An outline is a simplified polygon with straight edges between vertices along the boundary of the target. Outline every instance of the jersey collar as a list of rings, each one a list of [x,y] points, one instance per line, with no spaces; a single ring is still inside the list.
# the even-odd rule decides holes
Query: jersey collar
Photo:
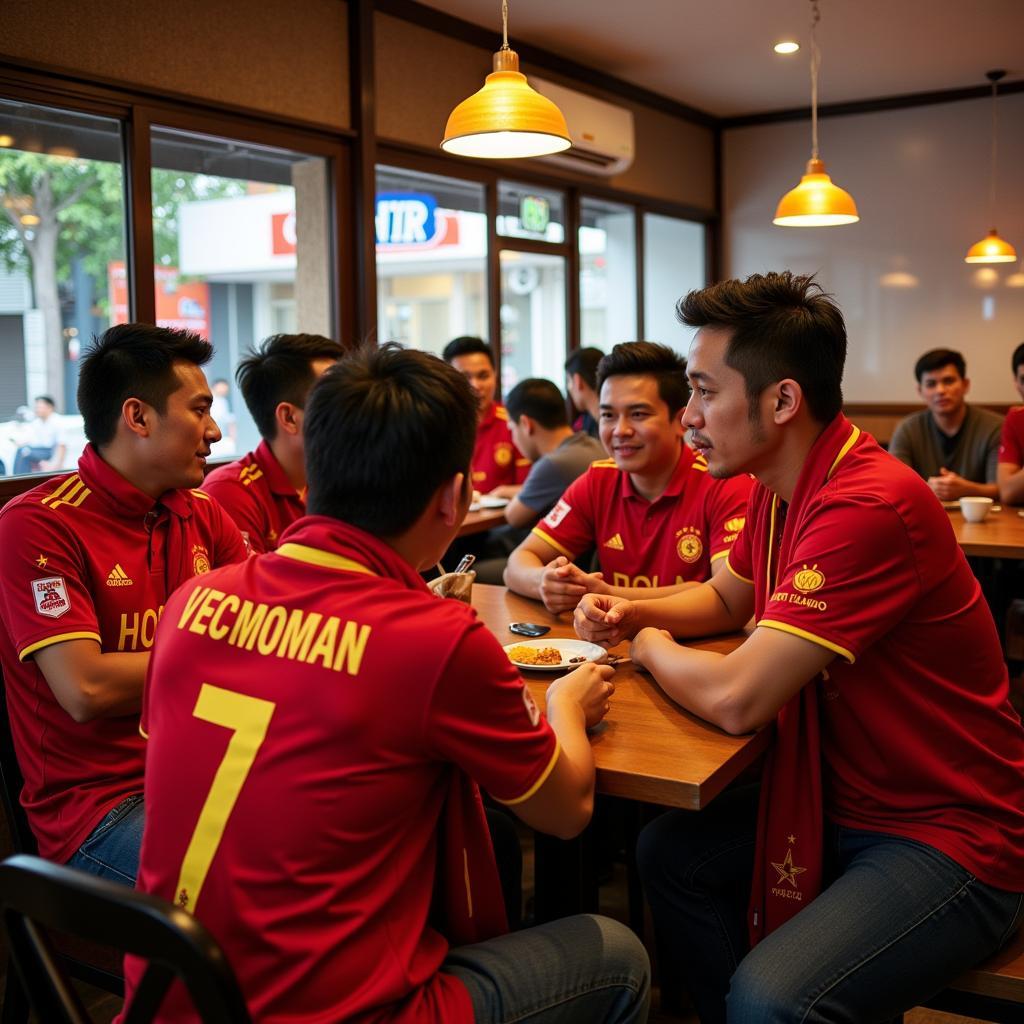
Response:
[[[134,520],[154,512],[159,505],[181,518],[189,518],[193,512],[187,490],[179,489],[168,490],[155,500],[137,488],[102,458],[90,442],[85,448],[78,462],[78,473],[82,480],[101,504],[119,518]]]
[[[268,442],[263,439],[253,453],[253,458],[263,473],[271,492],[277,495],[289,497],[295,497],[298,493],[274,454]]]
[[[652,504],[665,499],[678,498],[684,491],[690,471],[696,460],[696,455],[685,442],[680,442],[680,455],[668,485],[663,493]],[[646,503],[647,499],[638,494],[633,485],[628,472],[623,472],[623,494],[625,498],[633,498]]]

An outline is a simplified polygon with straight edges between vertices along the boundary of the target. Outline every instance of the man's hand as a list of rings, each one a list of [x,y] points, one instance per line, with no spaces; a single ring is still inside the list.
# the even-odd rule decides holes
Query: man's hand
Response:
[[[943,501],[953,501],[969,493],[972,489],[971,483],[964,478],[942,466],[939,476],[930,477],[927,482],[938,498]]]
[[[612,666],[587,663],[551,684],[547,692],[547,701],[550,709],[552,702],[566,702],[579,708],[584,715],[587,729],[597,725],[609,711],[611,697],[616,689],[610,679],[615,670]]]
[[[670,644],[675,645],[675,639],[667,630],[647,627],[640,630],[633,639],[630,649],[630,657],[636,667],[649,670],[645,658],[651,647],[667,640]]]
[[[546,608],[555,614],[574,609],[584,594],[603,592],[605,586],[601,572],[585,573],[580,568],[563,556],[559,556],[544,567],[540,584],[540,596]]]
[[[634,634],[638,628],[635,622],[635,604],[629,600],[602,594],[587,594],[582,597],[576,608],[574,616],[574,628],[580,638],[609,648]]]

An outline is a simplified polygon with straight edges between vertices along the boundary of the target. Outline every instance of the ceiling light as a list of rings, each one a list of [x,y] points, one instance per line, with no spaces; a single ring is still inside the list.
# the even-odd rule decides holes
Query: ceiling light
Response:
[[[800,46],[798,42],[791,40],[784,40],[775,44],[773,48],[775,53],[787,55],[799,52]]]
[[[449,115],[441,148],[451,154],[488,159],[521,158],[551,154],[569,149],[571,141],[564,117],[554,103],[530,87],[525,76],[519,70],[518,54],[508,47],[508,2],[502,0],[503,44],[493,57],[494,72],[486,76],[484,87],[460,103]]]
[[[1018,257],[1013,245],[1000,238],[994,226],[985,238],[971,246],[964,258],[966,263],[991,263],[1014,262]],[[989,204],[989,222],[993,224],[995,219],[996,199],[997,143],[997,84],[1006,74],[1005,70],[991,70],[985,74],[992,85],[992,126]]]
[[[0,148],[7,148],[12,146],[14,142],[13,136],[6,134],[0,134]]]
[[[820,17],[817,0],[812,0],[810,65],[812,92],[811,104],[812,122],[812,154],[799,184],[783,196],[778,205],[773,223],[780,226],[803,227],[833,226],[857,222],[860,218],[854,201],[851,195],[832,183],[819,156],[817,122],[817,96],[820,55],[816,37],[816,27]]]

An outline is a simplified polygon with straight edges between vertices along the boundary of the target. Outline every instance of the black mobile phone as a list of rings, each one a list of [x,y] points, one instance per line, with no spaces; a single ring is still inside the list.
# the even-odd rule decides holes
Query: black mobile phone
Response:
[[[551,627],[528,622],[514,622],[509,625],[510,631],[517,634],[530,637],[541,637],[550,631]]]

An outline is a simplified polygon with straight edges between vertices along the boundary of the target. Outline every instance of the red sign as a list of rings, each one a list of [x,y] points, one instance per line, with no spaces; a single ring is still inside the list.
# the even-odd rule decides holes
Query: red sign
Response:
[[[155,265],[154,270],[156,282],[156,321],[158,326],[171,328],[192,330],[208,340],[210,327],[210,301],[208,284],[201,282],[181,282],[177,267]],[[121,260],[108,263],[108,281],[112,324],[129,323],[127,278],[125,265]]]
[[[272,214],[272,255],[290,255],[296,253],[296,216],[294,210],[289,212]]]

